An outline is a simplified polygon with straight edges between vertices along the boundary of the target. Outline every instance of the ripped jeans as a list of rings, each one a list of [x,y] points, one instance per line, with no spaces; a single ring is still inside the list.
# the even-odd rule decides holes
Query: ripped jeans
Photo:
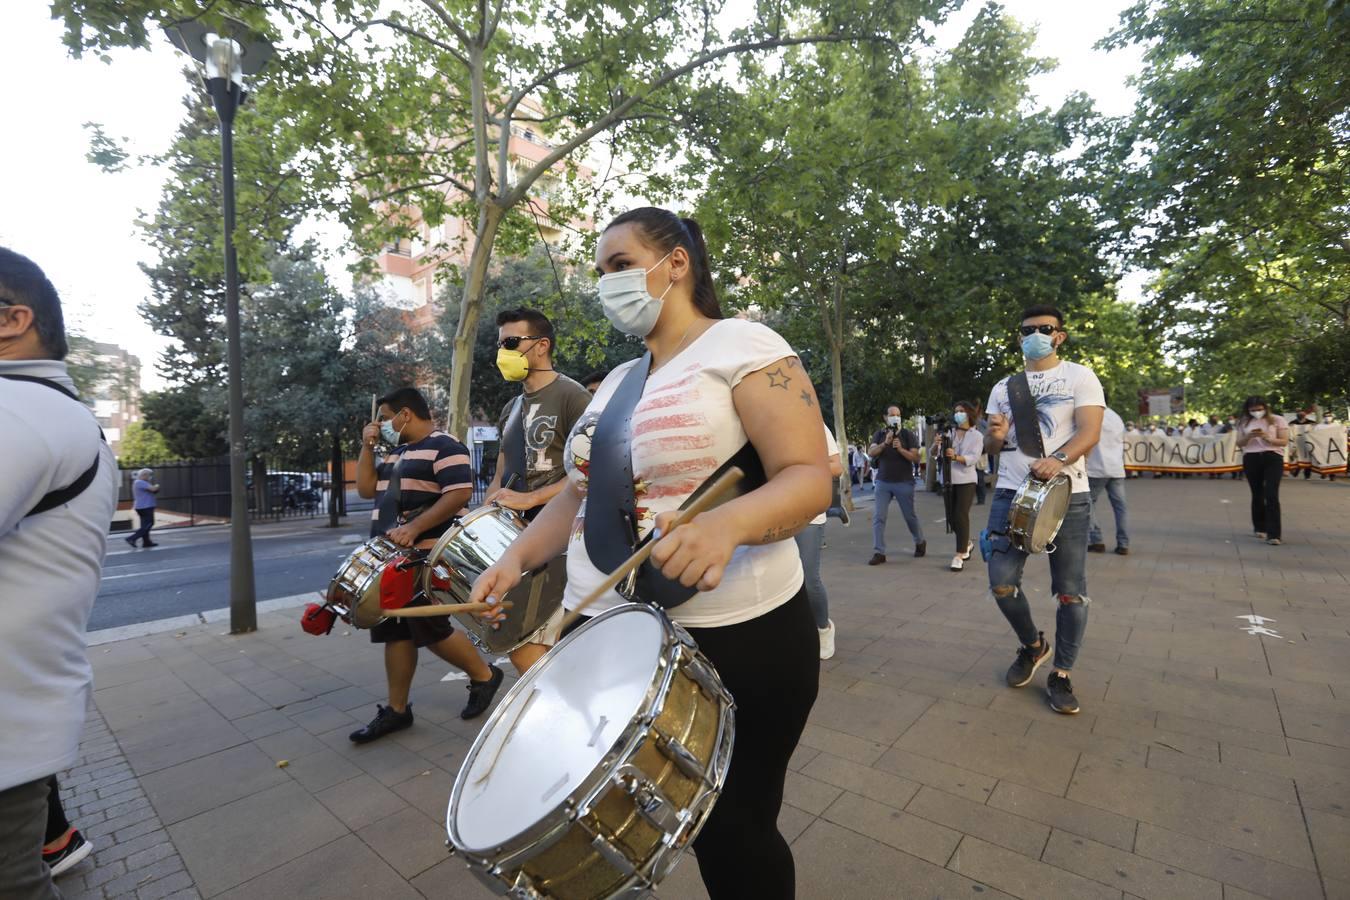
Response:
[[[1064,671],[1071,670],[1082,643],[1087,624],[1089,599],[1086,595],[1087,536],[1092,509],[1087,491],[1073,494],[1064,522],[1055,540],[1056,552],[1047,555],[1050,568],[1052,594],[1058,599],[1054,648],[1054,667]],[[1009,512],[1015,491],[1000,488],[994,494],[988,525],[994,552],[988,563],[989,584],[999,607],[1023,645],[1035,645],[1039,635],[1021,584],[1028,554],[1011,546],[1006,534],[994,535],[995,531],[1006,532]]]

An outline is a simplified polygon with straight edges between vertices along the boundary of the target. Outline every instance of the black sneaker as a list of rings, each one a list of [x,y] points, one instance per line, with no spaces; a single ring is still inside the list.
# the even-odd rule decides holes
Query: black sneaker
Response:
[[[1047,693],[1050,707],[1056,712],[1068,715],[1077,714],[1080,708],[1077,700],[1072,690],[1071,680],[1068,676],[1053,672],[1047,678]]]
[[[367,726],[350,734],[349,739],[353,742],[359,744],[368,743],[386,735],[408,728],[413,724],[414,718],[410,703],[404,712],[400,713],[389,707],[377,704],[377,714]]]
[[[914,557],[919,558],[924,557],[926,553],[926,541],[919,541],[915,548]]]
[[[132,547],[137,547],[137,539],[131,536],[127,536],[125,539],[128,544]]]
[[[886,555],[879,553],[874,553],[868,562],[868,566],[873,566],[883,564],[886,562]]]
[[[1044,633],[1039,633],[1039,649],[1025,645],[1019,648],[1017,658],[1007,672],[1006,681],[1009,686],[1017,688],[1026,685],[1032,678],[1037,668],[1049,655],[1052,649],[1050,642],[1046,640]]]
[[[469,692],[469,700],[460,715],[462,719],[471,719],[480,715],[488,709],[504,677],[503,671],[494,665],[489,664],[492,675],[491,679],[485,682],[476,682],[471,680],[467,688]]]
[[[158,542],[153,542],[147,539],[143,541],[143,547],[148,548],[159,546]]]
[[[87,857],[92,850],[92,844],[82,836],[78,830],[73,830],[67,842],[62,848],[50,851],[42,850],[42,859],[50,868],[52,877],[57,877],[63,874]]]
[[[842,524],[846,527],[850,526],[851,520],[850,513],[846,507],[840,507],[840,513],[839,518]]]
[[[1088,545],[1088,552],[1101,553],[1106,553],[1106,548],[1104,543],[1093,543]]]

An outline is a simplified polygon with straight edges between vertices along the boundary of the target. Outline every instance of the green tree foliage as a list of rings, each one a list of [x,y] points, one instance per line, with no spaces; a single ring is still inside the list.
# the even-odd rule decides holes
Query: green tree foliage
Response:
[[[577,182],[577,154],[598,136],[612,134],[633,171],[649,171],[681,143],[692,98],[717,81],[716,63],[729,57],[796,44],[867,39],[889,40],[891,5],[849,0],[816,0],[756,5],[752,22],[724,36],[714,26],[722,5],[701,0],[627,0],[623,2],[422,0],[389,12],[379,0],[129,0],[54,0],[53,15],[64,22],[70,52],[149,44],[157,24],[231,14],[273,40],[278,52],[254,88],[279,104],[264,130],[272,140],[304,142],[302,180],[313,202],[340,215],[369,249],[410,232],[414,211],[434,227],[452,215],[470,221],[474,235],[463,277],[450,383],[455,429],[467,423],[473,351],[491,257],[497,236],[522,238],[530,229],[521,211],[534,195],[549,193],[548,214],[566,224],[577,214],[563,191],[545,189]],[[507,136],[529,130],[542,137],[542,153],[513,160]],[[943,7],[941,0],[928,0],[931,12]]]
[[[209,404],[203,401],[201,387],[181,385],[144,395],[140,401],[146,427],[163,437],[173,458],[196,459],[217,457],[228,453],[227,430],[223,401]]]
[[[1128,9],[1106,46],[1144,45],[1146,66],[1137,81],[1140,98],[1133,116],[1118,128],[1115,155],[1123,171],[1115,194],[1104,194],[1106,205],[1119,212],[1121,229],[1137,262],[1157,272],[1148,306],[1151,318],[1166,328],[1192,379],[1194,395],[1208,408],[1231,408],[1249,393],[1284,393],[1292,403],[1309,402],[1328,382],[1350,384],[1350,368],[1325,369],[1340,360],[1350,324],[1350,81],[1346,76],[1346,47],[1350,45],[1350,20],[1344,3],[1319,0],[1147,0]]]
[[[899,54],[836,45],[787,52],[779,65],[754,70],[743,93],[722,98],[697,146],[704,151],[692,168],[708,172],[699,208],[734,305],[766,315],[802,351],[812,377],[833,387],[827,402],[834,427],[856,439],[869,438],[890,402],[910,412],[940,410],[956,399],[984,400],[994,380],[1018,364],[1013,331],[1021,308],[1033,303],[1056,303],[1074,319],[1090,321],[1089,311],[1109,289],[1102,230],[1094,198],[1101,177],[1090,155],[1070,152],[1090,139],[1095,117],[1087,100],[1075,95],[1059,110],[1034,109],[1027,81],[1050,64],[1030,55],[1033,35],[991,3],[979,12],[959,45],[929,64],[919,52],[924,7],[910,6],[907,50]],[[1134,323],[1117,312],[1100,329]]]
[[[163,435],[149,427],[143,422],[133,422],[124,429],[121,437],[118,463],[121,468],[129,468],[147,466],[174,459],[174,455]]]

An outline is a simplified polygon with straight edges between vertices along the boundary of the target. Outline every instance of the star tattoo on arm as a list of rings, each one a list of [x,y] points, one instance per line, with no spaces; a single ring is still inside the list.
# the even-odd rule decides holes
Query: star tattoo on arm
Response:
[[[781,366],[774,370],[765,372],[769,379],[771,388],[780,388],[786,391],[792,379],[786,374]]]
[[[813,408],[815,404],[809,391],[802,390],[800,395],[805,404],[810,408]]]

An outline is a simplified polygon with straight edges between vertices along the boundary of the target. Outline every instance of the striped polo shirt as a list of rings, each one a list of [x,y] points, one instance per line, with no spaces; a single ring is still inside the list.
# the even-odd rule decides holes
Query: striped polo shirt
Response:
[[[442,494],[455,490],[472,488],[472,473],[468,449],[456,438],[438,429],[418,442],[401,445],[387,455],[377,466],[376,498],[372,515],[372,537],[378,520],[381,503],[395,466],[399,464],[398,522],[407,523],[423,510],[437,501]],[[420,533],[417,544],[436,539],[447,530],[450,524],[449,520]]]

